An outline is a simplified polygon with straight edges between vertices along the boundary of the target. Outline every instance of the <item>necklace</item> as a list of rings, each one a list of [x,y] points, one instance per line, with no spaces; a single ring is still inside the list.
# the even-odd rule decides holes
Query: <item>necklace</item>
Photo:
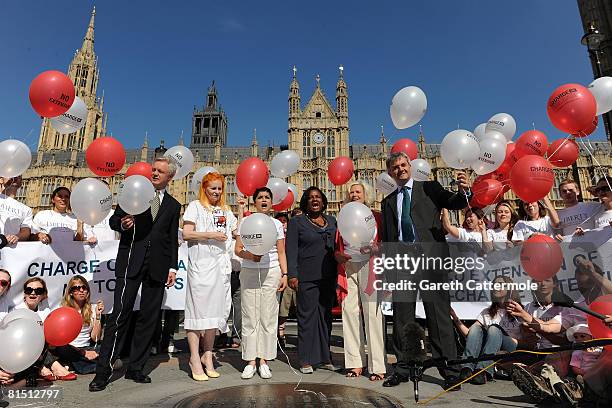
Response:
[[[306,214],[307,219],[314,225],[320,228],[325,228],[327,225],[327,221],[325,217],[323,217],[323,224],[320,224],[313,219],[309,214]],[[314,218],[319,218],[320,214],[316,217]]]

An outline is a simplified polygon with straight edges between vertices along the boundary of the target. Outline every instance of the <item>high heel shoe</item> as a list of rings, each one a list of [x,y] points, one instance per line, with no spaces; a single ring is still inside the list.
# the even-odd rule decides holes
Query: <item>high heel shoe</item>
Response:
[[[221,374],[218,372],[214,370],[211,370],[205,369],[205,372],[208,377],[212,378],[216,378],[220,377]]]
[[[201,382],[202,381],[206,381],[210,378],[205,373],[201,374],[196,374],[194,373],[190,363],[189,364],[191,371],[191,376],[193,380]]]

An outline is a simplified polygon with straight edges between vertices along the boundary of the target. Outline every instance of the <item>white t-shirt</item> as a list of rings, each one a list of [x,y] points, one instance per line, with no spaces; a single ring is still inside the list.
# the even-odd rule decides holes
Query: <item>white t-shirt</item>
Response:
[[[560,219],[559,227],[562,229],[562,235],[571,235],[575,232],[576,227],[580,226],[584,229],[592,229],[594,225],[593,219],[588,219],[591,217],[598,211],[602,211],[602,207],[600,203],[592,202],[581,202],[571,207],[565,208],[557,211]]]
[[[16,200],[3,194],[0,194],[0,233],[7,235],[17,235],[22,227],[32,228],[32,209]]]
[[[44,300],[38,304],[38,309],[36,312],[43,323],[47,317],[51,312],[51,310],[48,304],[47,300]],[[27,309],[27,306],[24,301],[16,306],[15,305],[15,309]]]
[[[489,229],[488,228],[487,233],[488,239],[493,242],[493,245],[496,250],[503,250],[507,248],[508,238],[508,230],[504,230],[499,228]]]
[[[271,250],[267,254],[263,255],[260,262],[256,262],[246,259],[242,259],[242,267],[247,268],[258,269],[256,268],[267,269],[277,267],[279,266],[279,261],[277,248],[276,243]],[[275,242],[280,239],[284,239],[284,229],[283,225],[278,219],[272,218],[276,228],[276,238]],[[240,235],[240,227],[238,230],[238,235]]]
[[[607,210],[598,216],[596,216],[594,220],[595,228],[600,228],[609,226],[612,221],[612,210]]]
[[[72,213],[60,213],[53,210],[43,210],[36,214],[33,221],[35,233],[43,232],[51,236],[52,241],[55,243],[62,241],[71,241],[73,240],[77,230],[77,219]]]
[[[109,224],[109,221],[114,212],[112,210],[103,221],[93,226],[89,225],[84,225],[84,231],[87,237],[95,236],[98,241],[110,241],[118,239],[116,231],[112,230]]]
[[[562,324],[562,307],[555,306],[551,303],[545,306],[541,306],[535,301],[527,304],[525,310],[531,315],[536,318],[545,322],[554,321]],[[553,343],[552,343],[543,336],[538,333],[538,340],[536,348],[539,349],[544,348],[553,347]]]
[[[511,315],[502,307],[497,312],[494,318],[491,318],[488,312],[488,308],[483,309],[478,316],[477,320],[485,329],[494,324],[498,325],[503,328],[506,333],[511,337],[519,341],[521,337],[521,320],[515,318]]]
[[[86,347],[90,345],[91,337],[91,333],[93,329],[93,325],[96,319],[96,312],[97,305],[92,303],[91,308],[92,308],[91,319],[90,325],[87,326],[83,325],[79,334],[70,344],[75,347],[80,348]]]
[[[535,233],[540,233],[552,237],[554,236],[554,231],[552,226],[550,222],[550,217],[547,215],[543,217],[536,220],[522,220],[517,222],[513,229],[512,241],[524,241],[528,239],[531,235]]]
[[[603,352],[603,347],[594,347],[584,350],[577,350],[573,351],[571,357],[570,366],[579,368],[585,371],[589,370],[593,365],[599,358]]]

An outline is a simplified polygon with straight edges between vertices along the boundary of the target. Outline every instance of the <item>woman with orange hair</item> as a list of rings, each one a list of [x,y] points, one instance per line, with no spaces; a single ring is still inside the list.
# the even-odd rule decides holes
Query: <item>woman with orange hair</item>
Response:
[[[222,333],[228,332],[227,320],[231,310],[231,250],[232,236],[237,229],[238,221],[225,202],[225,184],[223,176],[216,172],[206,174],[203,178],[199,194],[199,199],[191,202],[184,213],[183,239],[188,242],[188,256],[187,279],[184,323],[191,355],[189,363],[193,380],[204,381],[210,377],[217,378],[220,374],[214,370],[212,351],[217,329]],[[200,358],[200,343],[201,339],[205,354]]]

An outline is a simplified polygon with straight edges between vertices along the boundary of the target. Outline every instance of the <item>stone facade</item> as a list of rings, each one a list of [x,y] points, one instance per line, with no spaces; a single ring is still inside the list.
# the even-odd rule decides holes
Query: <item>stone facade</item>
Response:
[[[373,185],[376,178],[385,168],[385,160],[391,147],[382,131],[374,144],[351,144],[349,136],[348,89],[341,66],[335,92],[335,107],[331,104],[320,87],[319,76],[315,80],[315,89],[307,103],[302,105],[296,67],[289,87],[288,108],[288,144],[283,146],[259,146],[255,130],[250,146],[227,147],[227,119],[221,108],[217,108],[217,92],[214,84],[208,89],[207,104],[203,111],[194,110],[191,145],[195,159],[194,172],[202,166],[213,166],[226,177],[227,201],[236,212],[238,191],[235,182],[236,169],[241,161],[252,156],[258,156],[269,165],[273,156],[283,149],[295,150],[302,158],[300,169],[289,180],[301,191],[311,185],[317,185],[325,192],[329,200],[329,213],[338,214],[347,186],[332,186],[327,177],[327,168],[332,159],[339,156],[348,156],[353,160],[355,167],[355,178]],[[23,175],[24,182],[16,197],[36,211],[49,208],[50,192],[56,187],[62,185],[72,189],[79,180],[94,176],[86,166],[84,151],[92,140],[105,134],[106,120],[102,110],[103,100],[96,96],[98,76],[97,59],[93,51],[94,9],[81,50],[77,52],[69,68],[68,74],[74,80],[78,95],[87,101],[90,112],[85,131],[57,140],[56,132],[49,129],[47,120],[43,121],[38,151],[34,154],[32,167]],[[591,185],[603,174],[612,174],[611,148],[609,142],[583,142],[578,140],[582,155],[572,168],[556,170],[556,183],[550,197],[557,206],[561,205],[557,187],[562,178],[570,176],[578,180],[587,199],[591,198],[584,187]],[[434,178],[451,190],[456,171],[446,166],[439,155],[439,144],[427,144],[421,130],[418,137],[419,156],[430,162]],[[146,136],[142,148],[128,150],[126,164],[119,174],[107,179],[114,196],[129,165],[138,161],[151,161],[166,151],[162,143],[157,149],[150,149]],[[169,192],[186,206],[193,196],[188,190],[193,173],[170,184]],[[206,117],[219,119],[215,131],[203,126]],[[212,139],[198,141],[195,137],[204,137],[204,128]],[[375,207],[379,209],[382,195],[378,192]],[[505,198],[516,199],[510,191]],[[197,118],[202,119],[200,127],[196,126]],[[457,213],[452,216],[457,221]]]

